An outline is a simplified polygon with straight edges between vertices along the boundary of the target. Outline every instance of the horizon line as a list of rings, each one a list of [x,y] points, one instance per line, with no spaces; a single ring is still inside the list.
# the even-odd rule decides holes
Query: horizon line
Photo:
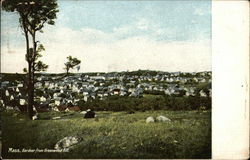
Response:
[[[94,73],[103,73],[107,74],[105,73],[120,72],[131,72],[146,71],[164,72],[173,73],[179,72],[182,73],[192,73],[207,72],[212,72],[212,70],[195,71],[169,71],[153,70],[142,70],[138,69],[140,70],[123,71],[114,71],[104,72],[100,71],[98,72],[99,71],[91,72],[81,72],[77,73],[73,72],[69,72],[69,74],[79,74]],[[61,72],[57,73],[53,72],[42,72],[38,73],[34,73],[37,74],[66,74],[66,72]],[[0,74],[26,74],[28,73],[12,72],[0,72]]]

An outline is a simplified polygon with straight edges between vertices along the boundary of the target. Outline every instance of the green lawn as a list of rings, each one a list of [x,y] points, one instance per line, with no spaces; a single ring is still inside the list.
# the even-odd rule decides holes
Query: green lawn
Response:
[[[33,121],[27,119],[25,115],[11,111],[3,111],[1,114],[2,119],[3,139],[3,158],[92,158],[211,158],[211,112],[183,111],[155,111],[137,112],[134,114],[128,114],[125,112],[97,112],[98,119],[83,119],[83,115],[77,112],[69,113],[61,113],[53,112],[40,114],[41,119]],[[67,136],[77,136],[81,137],[81,141],[68,152],[62,153],[12,153],[8,152],[8,148],[21,149],[53,149],[55,144],[61,139]],[[154,123],[146,124],[145,119],[149,116],[158,116],[163,115],[171,119],[173,122],[165,123]],[[56,120],[49,120],[56,116],[62,116],[62,119]]]

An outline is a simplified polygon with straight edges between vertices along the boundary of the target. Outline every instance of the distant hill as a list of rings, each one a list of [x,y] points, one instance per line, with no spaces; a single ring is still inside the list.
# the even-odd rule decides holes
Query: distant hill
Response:
[[[203,72],[165,72],[161,71],[145,70],[138,70],[136,71],[130,71],[112,72],[107,72],[109,73],[101,72],[96,72],[78,73],[70,73],[69,75],[73,76],[74,75],[87,75],[91,76],[102,75],[115,75],[117,76],[121,75],[130,76],[154,76],[164,74],[164,75],[168,75],[174,73],[176,74],[177,73],[181,76],[185,77],[186,76],[191,76],[191,73],[199,74]],[[0,77],[1,82],[6,81],[13,81],[11,82],[17,81],[21,81],[25,80],[25,78],[26,74],[22,73],[2,73],[1,72]],[[41,75],[50,77],[57,76],[63,76],[66,74],[64,73],[36,73],[37,78],[38,77],[41,76]],[[204,71],[207,72],[212,72],[210,71]],[[194,74],[193,75],[194,77]]]

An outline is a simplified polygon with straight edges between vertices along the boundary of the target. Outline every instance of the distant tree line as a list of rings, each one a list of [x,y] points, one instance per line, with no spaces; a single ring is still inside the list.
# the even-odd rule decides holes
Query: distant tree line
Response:
[[[157,110],[199,110],[201,109],[206,110],[210,110],[211,108],[211,97],[185,97],[163,96],[153,96],[149,98],[140,98],[126,97],[112,96],[110,97],[109,97],[105,100],[98,100],[98,99],[87,102],[81,101],[79,101],[78,105],[83,110],[90,109],[88,108],[98,111],[136,111]]]

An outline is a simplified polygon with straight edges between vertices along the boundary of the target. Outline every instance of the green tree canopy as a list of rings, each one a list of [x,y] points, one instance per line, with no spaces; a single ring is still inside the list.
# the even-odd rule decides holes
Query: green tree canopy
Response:
[[[81,63],[81,60],[76,59],[78,58],[73,58],[72,56],[68,56],[67,58],[68,60],[65,64],[65,69],[68,76],[69,70],[69,69],[73,69],[73,68]]]

